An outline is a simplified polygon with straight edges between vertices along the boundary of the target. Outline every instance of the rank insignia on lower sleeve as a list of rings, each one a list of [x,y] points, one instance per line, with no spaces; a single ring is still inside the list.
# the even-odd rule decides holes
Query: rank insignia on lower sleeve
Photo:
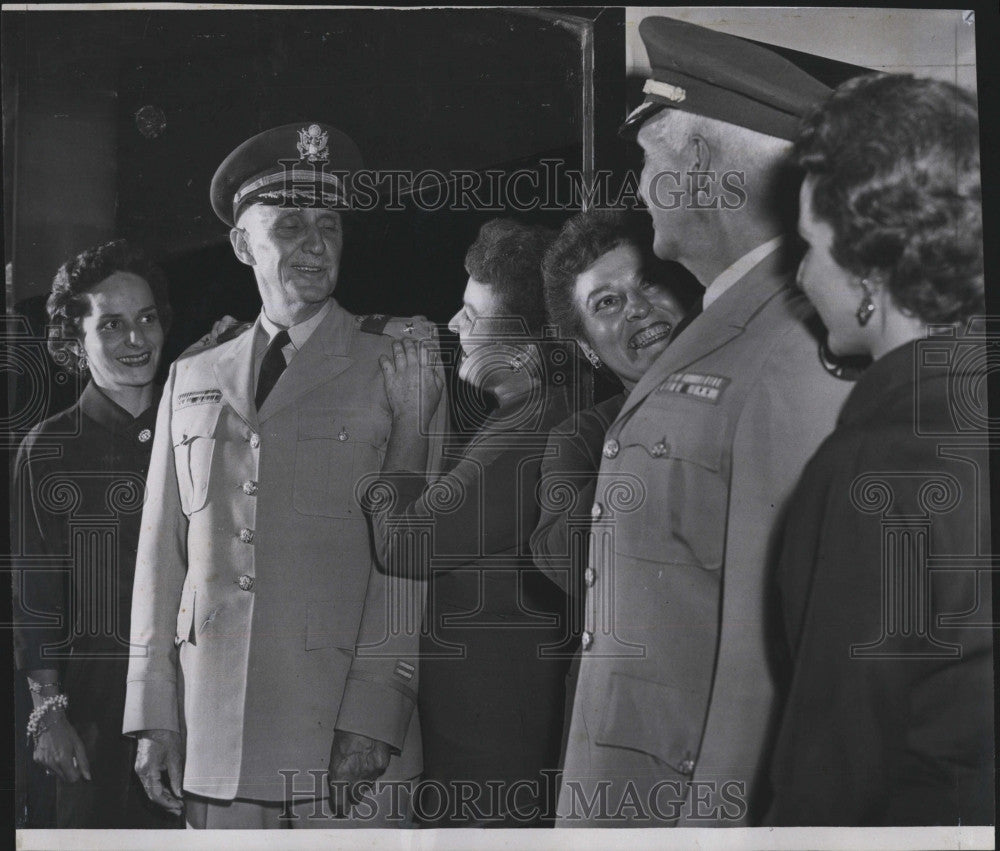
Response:
[[[688,372],[671,374],[663,384],[658,388],[658,392],[682,394],[713,404],[717,404],[725,389],[730,384],[730,379],[726,377]]]
[[[397,660],[395,672],[395,675],[407,681],[412,680],[415,670],[413,665],[403,660]]]

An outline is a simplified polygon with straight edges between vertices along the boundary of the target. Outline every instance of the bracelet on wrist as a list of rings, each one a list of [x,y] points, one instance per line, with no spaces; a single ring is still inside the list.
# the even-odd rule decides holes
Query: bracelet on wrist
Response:
[[[40,735],[52,726],[51,722],[43,724],[43,719],[46,720],[47,715],[64,712],[68,709],[69,701],[67,696],[62,693],[46,698],[42,704],[31,712],[27,724],[27,734],[33,738],[36,744]]]
[[[30,677],[26,677],[29,690],[32,694],[41,694],[42,689],[51,688],[59,688],[61,684],[57,681],[52,683],[40,683]]]

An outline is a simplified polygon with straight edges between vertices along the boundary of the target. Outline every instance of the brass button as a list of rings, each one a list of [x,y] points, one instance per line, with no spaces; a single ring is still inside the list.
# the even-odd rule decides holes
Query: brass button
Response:
[[[661,457],[667,454],[669,447],[665,442],[660,441],[653,445],[650,453],[655,457]]]
[[[348,440],[349,436],[346,430],[346,428],[342,427],[337,437],[339,441],[343,442]]]
[[[616,457],[619,452],[620,446],[619,442],[612,438],[606,441],[603,448],[603,454],[605,458],[612,459]]]
[[[603,513],[603,507],[599,502],[595,502],[591,509],[591,513],[592,517],[596,519],[601,517]]]
[[[593,643],[594,637],[592,631],[585,630],[581,636],[581,645],[584,651],[589,650]]]
[[[252,480],[248,480],[242,484],[242,489],[245,494],[249,496],[253,496],[257,494],[258,490],[258,483]]]
[[[689,776],[694,773],[695,763],[693,759],[685,759],[680,764],[679,769],[682,774]]]
[[[255,582],[254,577],[247,575],[241,575],[238,580],[238,584],[240,589],[247,592],[253,591]]]
[[[150,429],[144,428],[138,433],[137,437],[140,443],[144,443],[148,442],[152,437],[152,433]]]
[[[584,573],[584,580],[587,587],[593,587],[596,581],[596,571],[592,567],[588,567]]]
[[[242,543],[249,544],[253,543],[254,537],[254,530],[247,528],[242,528],[239,533],[239,539]]]
[[[257,449],[260,445],[260,436],[256,433],[251,433],[249,437],[249,443],[252,448]]]

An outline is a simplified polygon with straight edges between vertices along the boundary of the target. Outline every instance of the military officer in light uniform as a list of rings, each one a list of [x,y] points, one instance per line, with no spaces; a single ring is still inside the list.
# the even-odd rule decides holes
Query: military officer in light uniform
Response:
[[[753,821],[775,702],[775,685],[769,661],[767,583],[773,544],[785,502],[806,461],[830,431],[851,384],[823,368],[811,308],[796,287],[783,230],[782,170],[799,118],[830,90],[792,64],[760,46],[678,21],[653,16],[639,25],[652,68],[645,101],[627,120],[646,156],[640,184],[655,227],[654,251],[661,257],[682,262],[706,286],[701,313],[696,313],[635,386],[606,436],[593,516],[583,648],[559,803],[560,826],[744,825]]]
[[[421,772],[421,745],[415,706],[418,632],[424,589],[419,583],[388,578],[373,568],[366,522],[353,492],[356,480],[379,469],[391,424],[378,358],[391,351],[385,317],[354,317],[331,298],[339,272],[346,181],[362,162],[349,137],[324,124],[304,123],[271,129],[244,142],[221,164],[212,181],[211,204],[230,230],[234,253],[254,271],[264,308],[251,329],[218,346],[190,353],[172,365],[160,407],[138,552],[124,732],[140,737],[136,768],[152,800],[179,812],[183,793],[188,826],[206,828],[406,826],[406,795],[348,805],[326,806],[329,780],[409,780]],[[402,326],[407,333],[427,331],[416,319]]]

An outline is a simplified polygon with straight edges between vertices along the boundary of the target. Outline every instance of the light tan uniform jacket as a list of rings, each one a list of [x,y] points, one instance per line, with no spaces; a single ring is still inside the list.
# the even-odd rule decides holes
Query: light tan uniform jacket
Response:
[[[774,253],[724,293],[678,337],[636,385],[607,435],[594,504],[582,657],[559,804],[560,826],[599,826],[612,823],[601,816],[622,816],[616,824],[745,824],[765,752],[774,706],[774,685],[768,662],[769,642],[765,595],[775,535],[785,502],[809,457],[830,431],[851,384],[827,373],[819,361],[817,341],[802,320],[813,313],[804,296],[790,287],[790,275],[779,274]],[[607,781],[608,804],[587,816],[578,791],[590,798],[600,781]],[[631,780],[647,819],[621,803]],[[692,795],[690,781],[714,783]]]
[[[253,329],[222,345],[181,358],[172,365],[160,406],[137,559],[132,618],[133,655],[129,666],[124,732],[155,728],[186,731],[185,791],[220,799],[283,800],[287,790],[280,770],[297,771],[295,791],[327,788],[305,772],[327,770],[335,727],[388,742],[395,751],[384,779],[413,778],[421,771],[421,746],[416,712],[418,631],[424,584],[389,578],[374,569],[367,526],[353,489],[358,478],[379,470],[391,423],[378,356],[390,352],[389,337],[360,331],[360,319],[335,305],[292,360],[257,415],[254,404]],[[404,622],[393,615],[412,609]]]

